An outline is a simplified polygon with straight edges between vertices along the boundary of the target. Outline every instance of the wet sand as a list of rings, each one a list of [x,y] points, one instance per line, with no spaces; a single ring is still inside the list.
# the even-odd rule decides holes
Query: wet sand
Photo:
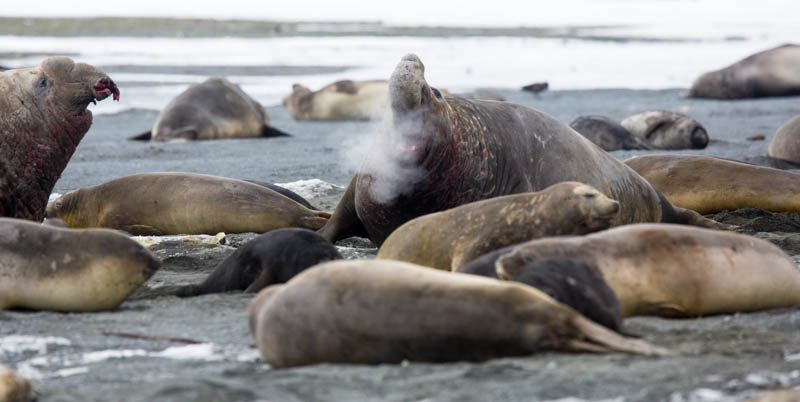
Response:
[[[673,356],[658,358],[617,355],[544,353],[522,358],[502,359],[481,363],[379,365],[325,365],[279,370],[269,368],[260,357],[247,332],[246,308],[252,296],[232,293],[181,299],[160,294],[160,286],[199,282],[236,246],[254,234],[229,236],[226,245],[171,240],[150,247],[165,260],[162,269],[116,311],[90,314],[8,311],[0,312],[0,362],[10,363],[35,381],[44,401],[518,401],[577,399],[628,401],[737,401],[758,391],[800,384],[800,311],[793,309],[677,320],[646,317],[626,320],[625,327],[649,342],[675,351]],[[317,178],[343,187],[349,181],[380,123],[310,123],[293,121],[280,106],[267,108],[274,126],[294,135],[288,138],[171,143],[141,143],[125,139],[151,127],[156,112],[137,110],[114,115],[98,115],[54,189],[59,193],[139,172],[186,171],[281,183]],[[683,99],[679,89],[655,91],[609,90],[546,92],[538,96],[518,91],[497,91],[509,100],[540,109],[567,123],[582,114],[604,114],[616,119],[645,110],[664,109],[688,114],[706,126],[712,141],[706,150],[680,152],[711,155],[776,166],[764,157],[768,141],[776,129],[800,111],[800,97],[727,102]],[[714,216],[718,219],[743,225],[742,231],[777,242],[791,255],[800,254],[798,215],[744,210]],[[375,252],[368,241],[353,239],[337,244],[349,258],[370,258]],[[344,189],[318,191],[309,201],[331,212]],[[183,338],[204,343],[148,338],[129,338],[121,334]],[[617,151],[613,155],[622,160],[647,151]],[[765,134],[766,141],[747,141],[747,136]]]

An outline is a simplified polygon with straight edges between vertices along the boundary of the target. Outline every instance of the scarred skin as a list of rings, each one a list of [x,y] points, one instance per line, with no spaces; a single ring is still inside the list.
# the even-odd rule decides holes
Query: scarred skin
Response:
[[[66,57],[50,57],[41,62],[37,67],[9,70],[0,73],[0,216],[40,221],[44,218],[46,204],[54,186],[78,144],[91,125],[92,113],[85,108],[89,103],[112,96],[114,100],[119,100],[119,91],[116,85],[105,73],[85,63],[76,63]]]
[[[800,116],[796,116],[780,127],[772,137],[768,146],[767,155],[771,157],[788,161],[792,163],[800,165]]]
[[[621,208],[614,225],[639,222],[674,222],[713,225],[695,213],[674,208],[647,182],[626,166],[579,134],[554,118],[541,112],[508,102],[472,101],[456,97],[439,97],[424,79],[424,65],[413,53],[402,58],[389,81],[392,121],[386,133],[381,133],[327,224],[319,232],[332,241],[351,236],[367,236],[378,245],[398,226],[418,216],[501,195],[538,191],[561,181],[576,181],[591,185],[610,198],[619,201]]]

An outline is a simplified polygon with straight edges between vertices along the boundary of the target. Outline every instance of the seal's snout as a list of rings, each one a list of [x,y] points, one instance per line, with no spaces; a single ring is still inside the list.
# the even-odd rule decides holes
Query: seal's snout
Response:
[[[389,82],[389,90],[392,109],[397,112],[410,111],[419,107],[422,103],[422,91],[427,85],[424,78],[424,66],[417,56],[413,54],[407,54],[399,62],[391,76]]]
[[[709,141],[708,135],[706,131],[703,127],[698,126],[692,131],[691,138],[692,146],[697,149],[701,149],[706,147]]]
[[[120,96],[120,92],[117,86],[111,78],[107,77],[102,77],[93,87],[95,100],[102,100],[109,96],[113,96],[113,100],[119,101]]]

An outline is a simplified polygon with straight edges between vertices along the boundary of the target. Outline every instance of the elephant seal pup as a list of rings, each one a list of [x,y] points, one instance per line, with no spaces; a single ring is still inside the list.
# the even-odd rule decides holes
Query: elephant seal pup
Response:
[[[706,156],[665,154],[637,156],[624,162],[647,180],[666,197],[671,204],[705,214],[745,208],[759,208],[775,212],[800,212],[800,175],[788,171]]]
[[[364,233],[379,246],[396,227],[418,216],[497,196],[542,190],[553,184],[564,181],[578,181],[592,186],[608,197],[620,202],[620,210],[613,225],[640,222],[672,222],[711,225],[715,224],[692,211],[673,208],[652,186],[625,165],[558,120],[541,112],[508,102],[472,101],[456,97],[444,97],[425,82],[423,64],[414,54],[408,54],[401,59],[389,81],[391,113],[385,132],[377,133],[376,140],[336,208],[331,219],[320,232],[331,241]]]
[[[0,364],[0,402],[35,402],[37,399],[37,393],[34,387],[30,381],[16,373],[13,369],[7,367]]]
[[[137,288],[154,274],[160,265],[160,260],[145,248],[122,233],[105,229],[64,229],[17,219],[0,218],[0,309],[20,308],[69,312],[83,312],[115,309]]]
[[[399,260],[448,271],[454,270],[475,258],[493,250],[532,239],[551,236],[584,234],[610,227],[619,210],[619,204],[590,186],[575,182],[561,182],[553,185],[539,192],[507,195],[462,205],[445,211],[424,215],[405,223],[392,232],[378,251],[377,258]]]
[[[119,91],[115,83],[103,71],[84,63],[77,63],[66,57],[51,57],[42,61],[37,67],[16,69],[0,72],[0,216],[21,218],[41,222],[44,217],[46,204],[53,188],[77,146],[92,123],[92,114],[87,108],[88,104],[111,96],[115,100],[119,100]]]
[[[303,272],[285,284],[266,288],[266,294],[257,296],[249,307],[250,332],[260,352],[270,364],[276,367],[288,367],[324,363],[348,363],[367,364],[398,363],[404,360],[437,362],[458,361],[481,361],[496,357],[525,355],[548,349],[572,351],[621,352],[652,355],[666,352],[640,340],[627,338],[595,323],[530,286],[474,276],[443,272],[403,262],[380,260],[363,261],[346,260],[323,263]]]
[[[542,257],[565,256],[577,259],[599,270],[620,301],[623,315],[656,315],[668,317],[691,317],[722,313],[747,312],[800,305],[800,274],[793,260],[777,247],[767,241],[736,233],[678,225],[658,224],[635,224],[618,227],[584,236],[568,236],[535,240],[510,247],[508,252],[499,256],[495,268],[514,278],[523,266]]]
[[[291,116],[296,120],[339,121],[356,120],[374,120],[382,118],[388,109],[388,84],[386,80],[357,81],[347,80],[341,80],[328,85],[317,91],[312,91],[306,87],[299,84],[294,84],[290,95],[283,99],[283,104]]]
[[[606,151],[622,150],[649,150],[654,149],[647,142],[631,134],[625,127],[605,116],[593,116],[580,116],[570,123],[570,127]]]
[[[322,262],[343,258],[334,245],[315,232],[307,229],[286,228],[272,231],[261,235],[246,243],[227,258],[200,284],[181,287],[175,294],[181,297],[193,296],[237,290],[242,290],[246,293],[255,293],[270,285],[284,283],[307,268]]]
[[[630,116],[622,120],[620,124],[632,134],[644,140],[655,149],[704,149],[710,140],[705,129],[699,122],[685,115],[668,111],[656,110],[658,111],[647,111]]]
[[[772,137],[768,146],[767,155],[771,157],[787,161],[800,165],[800,116],[795,116],[777,130]]]
[[[192,85],[169,102],[157,117],[152,130],[131,138],[137,140],[169,141],[176,140],[207,140],[218,139],[286,136],[289,135],[270,126],[268,116],[262,105],[249,96],[237,85],[224,78],[212,77],[201,83]]]
[[[688,92],[686,96],[697,98],[732,99],[755,98],[760,97],[800,95],[800,46],[792,44],[787,44],[752,55],[728,67],[715,71],[705,73],[697,78]]]
[[[70,228],[100,227],[118,229],[136,235],[214,234],[219,233],[265,232],[283,227],[302,227],[316,230],[323,226],[329,216],[326,212],[311,210],[284,196],[267,188],[240,180],[200,174],[177,172],[133,174],[95,186],[82,188],[69,192],[48,205],[47,216],[62,219]]]

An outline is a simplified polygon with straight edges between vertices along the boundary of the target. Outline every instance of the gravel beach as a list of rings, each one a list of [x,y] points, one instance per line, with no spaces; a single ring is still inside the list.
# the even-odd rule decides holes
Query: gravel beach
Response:
[[[800,385],[800,310],[790,309],[689,319],[632,318],[624,321],[627,330],[658,346],[669,348],[675,354],[659,358],[618,355],[544,353],[522,358],[501,359],[480,363],[427,364],[415,363],[372,366],[327,364],[293,369],[271,369],[259,355],[247,331],[246,308],[252,296],[230,293],[183,299],[159,294],[158,287],[199,282],[226,256],[254,234],[229,235],[224,244],[195,240],[166,240],[150,246],[164,261],[162,269],[116,311],[86,314],[16,311],[0,311],[0,362],[12,365],[35,382],[42,401],[598,401],[738,401],[761,391]],[[137,109],[115,114],[98,114],[53,191],[60,193],[139,172],[183,171],[290,184],[291,188],[303,188],[311,203],[332,212],[381,122],[314,123],[293,121],[281,106],[268,107],[272,124],[293,137],[165,143],[132,142],[126,138],[151,128],[157,112]],[[800,112],[800,97],[734,101],[693,100],[682,97],[683,89],[651,90],[607,89],[545,92],[538,95],[512,90],[495,90],[508,100],[547,112],[567,124],[580,115],[603,114],[617,120],[644,110],[663,109],[687,114],[704,124],[712,140],[706,149],[679,153],[712,155],[783,168],[793,167],[765,158],[766,147],[774,130]],[[772,214],[756,210],[718,214],[715,219],[745,224],[743,231],[771,240],[792,255],[800,254],[800,219],[794,214]],[[336,244],[350,258],[371,258],[376,251],[368,241],[354,238]],[[611,153],[620,160],[653,151],[616,151]],[[767,137],[762,141],[746,140],[757,133]],[[304,187],[298,181],[319,179]],[[759,218],[759,225],[745,225]]]

